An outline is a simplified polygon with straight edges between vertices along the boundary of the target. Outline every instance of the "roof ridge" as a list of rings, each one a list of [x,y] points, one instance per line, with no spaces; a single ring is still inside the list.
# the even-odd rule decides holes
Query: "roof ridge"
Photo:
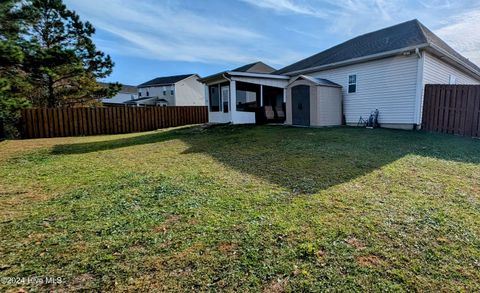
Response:
[[[425,44],[426,43],[429,45],[431,45],[431,40],[429,38],[426,30],[431,31],[417,19],[414,19],[422,34],[422,36],[425,40]]]

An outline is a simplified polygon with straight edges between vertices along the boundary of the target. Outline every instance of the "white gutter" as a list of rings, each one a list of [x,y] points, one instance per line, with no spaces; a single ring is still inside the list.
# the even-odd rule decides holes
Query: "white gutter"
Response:
[[[227,73],[224,73],[222,74],[223,78],[227,79],[230,83],[231,81],[232,80],[225,75]]]
[[[469,71],[475,75],[475,76],[480,77],[480,72],[464,62],[464,61],[454,56],[453,55],[434,44],[431,44],[430,47],[434,50],[448,58],[464,67]]]
[[[417,49],[419,50],[429,46],[428,42],[423,44],[404,48],[370,55],[357,58],[350,59],[343,61],[328,64],[309,68],[305,69],[288,72],[284,73],[286,75],[295,75],[313,72],[328,69],[330,68],[344,66],[356,63],[359,63],[375,59],[379,59],[385,57],[400,54],[407,51],[412,51]]]

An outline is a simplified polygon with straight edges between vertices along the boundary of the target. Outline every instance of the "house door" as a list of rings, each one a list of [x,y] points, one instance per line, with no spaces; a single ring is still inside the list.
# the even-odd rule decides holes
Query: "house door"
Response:
[[[310,87],[306,85],[299,85],[291,88],[292,98],[292,124],[295,125],[310,126]]]
[[[222,86],[221,89],[221,93],[222,109],[224,113],[228,113],[229,111],[229,104],[230,88],[229,86]]]

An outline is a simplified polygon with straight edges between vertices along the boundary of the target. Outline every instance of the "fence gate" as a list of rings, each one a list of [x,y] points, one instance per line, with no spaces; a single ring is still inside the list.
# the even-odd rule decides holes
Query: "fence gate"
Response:
[[[428,131],[445,133],[475,137],[480,137],[480,85],[426,85],[424,99],[422,128]]]

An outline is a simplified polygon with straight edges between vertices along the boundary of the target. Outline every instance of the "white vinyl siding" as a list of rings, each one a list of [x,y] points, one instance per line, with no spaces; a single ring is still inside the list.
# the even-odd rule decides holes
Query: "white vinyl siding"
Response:
[[[452,75],[456,77],[456,84],[480,84],[480,81],[463,72],[447,63],[428,53],[424,53],[424,69],[423,84],[450,84],[450,76]]]
[[[424,91],[426,84],[450,84],[450,77],[454,75],[456,84],[480,84],[480,80],[478,80],[449,64],[443,61],[429,53],[425,52],[423,54],[423,72],[422,87],[421,91],[422,95],[420,100],[420,104],[419,123],[421,123],[423,111]]]
[[[196,75],[193,75],[189,77],[176,83],[172,90],[174,91],[175,101],[175,106],[206,106],[205,100],[204,85],[197,80],[200,77]]]
[[[413,54],[412,56],[399,56],[357,64],[316,72],[309,75],[330,80],[342,86],[345,119],[348,124],[356,124],[361,116],[366,119],[374,109],[379,109],[379,123],[408,124],[413,124],[415,116],[415,104],[418,58]],[[356,74],[356,93],[348,93],[349,75]]]

